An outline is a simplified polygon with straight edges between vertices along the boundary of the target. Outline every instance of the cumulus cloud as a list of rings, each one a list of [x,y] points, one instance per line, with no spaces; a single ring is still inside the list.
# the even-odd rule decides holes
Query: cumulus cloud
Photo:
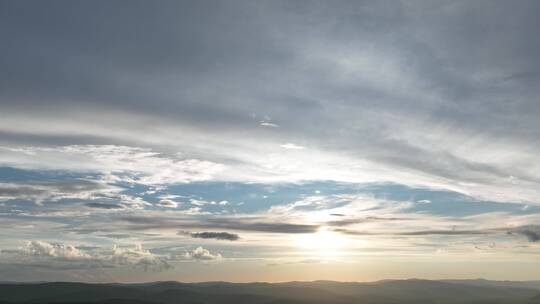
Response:
[[[166,261],[166,259],[150,252],[150,251],[143,249],[142,245],[138,244],[131,248],[124,248],[117,246],[113,247],[111,256],[107,257],[112,263],[122,265],[130,265],[144,269],[146,271],[150,270],[155,271],[159,271],[168,269],[173,267]]]
[[[178,207],[180,203],[175,201],[171,199],[161,198],[156,204],[161,207],[170,208],[176,208]]]
[[[28,241],[24,248],[24,252],[30,255],[40,257],[49,257],[74,261],[79,260],[87,260],[91,259],[91,256],[81,251],[72,245],[67,245],[55,243],[50,243],[42,241]]]
[[[218,253],[213,253],[208,250],[200,246],[195,249],[191,251],[186,252],[184,256],[188,259],[199,260],[203,261],[220,260],[222,259],[222,255]]]
[[[160,256],[142,248],[140,244],[129,247],[121,247],[116,245],[111,249],[89,246],[76,246],[68,244],[54,243],[38,240],[27,241],[21,250],[3,250],[0,259],[0,263],[20,263],[60,269],[111,268],[125,266],[129,266],[139,268],[145,271],[160,271],[172,268],[172,266],[167,262],[168,256]]]

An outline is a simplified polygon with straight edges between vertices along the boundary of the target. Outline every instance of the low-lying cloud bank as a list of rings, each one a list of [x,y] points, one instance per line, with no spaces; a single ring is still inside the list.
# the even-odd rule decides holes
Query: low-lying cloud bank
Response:
[[[26,264],[44,268],[73,269],[102,268],[111,268],[127,266],[141,269],[145,271],[162,271],[174,268],[173,263],[177,261],[195,260],[204,261],[220,260],[224,257],[219,253],[214,253],[200,246],[192,250],[186,250],[183,252],[171,252],[163,254],[155,253],[149,250],[143,249],[142,245],[138,244],[130,246],[124,246],[115,245],[110,249],[98,247],[93,247],[77,246],[59,243],[53,243],[37,240],[26,241],[24,246],[17,250],[4,250],[0,251],[0,264],[10,263],[11,264]]]

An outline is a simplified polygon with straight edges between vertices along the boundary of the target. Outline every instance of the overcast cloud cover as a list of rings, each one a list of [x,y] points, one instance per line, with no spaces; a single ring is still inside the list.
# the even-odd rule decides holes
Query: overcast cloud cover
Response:
[[[479,270],[492,278],[501,278],[491,262],[516,270],[504,279],[537,277],[540,272],[524,275],[518,268],[538,258],[540,226],[540,85],[538,1],[54,1],[0,1],[0,270],[17,280],[147,281],[156,279],[195,280],[276,280],[311,279],[289,275],[295,261],[310,259],[324,262],[305,264],[321,278],[365,279],[418,276],[413,269],[384,270],[400,259],[409,258],[440,264],[425,277],[443,277],[446,269],[438,261],[457,261],[466,255],[486,262],[456,275],[476,277]],[[363,277],[345,272],[366,261],[368,255],[374,270]],[[230,267],[238,268],[237,277],[227,276]],[[319,242],[330,242],[329,249],[313,246]],[[253,268],[267,275],[256,277]],[[324,267],[334,267],[330,276]]]

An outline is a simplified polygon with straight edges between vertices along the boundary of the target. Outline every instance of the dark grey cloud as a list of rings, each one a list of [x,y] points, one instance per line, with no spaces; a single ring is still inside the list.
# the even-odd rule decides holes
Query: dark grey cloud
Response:
[[[75,180],[55,182],[45,182],[40,185],[49,185],[53,186],[61,192],[72,193],[86,191],[90,191],[102,189],[106,189],[107,185],[95,181],[79,179],[80,180]]]
[[[503,183],[510,175],[538,186],[540,176],[522,164],[532,161],[498,161],[488,157],[476,157],[444,144],[451,141],[484,147],[483,142],[501,144],[488,153],[504,153],[509,145],[518,153],[538,150],[540,108],[535,101],[540,89],[535,83],[540,67],[537,55],[540,50],[540,39],[534,30],[540,25],[535,12],[540,6],[537,1],[521,1],[517,4],[503,1],[435,1],[428,3],[420,1],[346,1],[337,5],[329,1],[273,1],[269,2],[169,1],[152,2],[138,1],[94,1],[90,3],[63,1],[7,1],[2,4],[0,15],[0,38],[7,47],[1,50],[0,104],[6,113],[22,114],[31,121],[81,121],[94,126],[99,119],[107,131],[95,131],[94,135],[65,125],[63,132],[49,132],[40,127],[21,129],[0,125],[0,140],[43,144],[92,142],[147,144],[136,138],[150,125],[171,130],[187,125],[206,134],[220,134],[224,140],[250,141],[262,138],[272,142],[297,142],[303,146],[338,151],[400,170],[430,175],[450,182]],[[228,160],[232,165],[244,161],[217,147],[199,152],[190,144],[166,136],[178,132],[160,132],[160,140],[174,146],[162,148]],[[102,117],[115,112],[144,116],[144,124],[127,126],[119,114],[114,120]],[[432,142],[422,136],[427,129],[442,133]],[[256,128],[262,120],[277,124],[281,128]],[[121,130],[133,136],[110,139],[115,133],[108,130]],[[76,119],[70,116],[92,108]]]
[[[354,230],[339,228],[334,230],[334,231],[343,233],[351,235],[388,235],[411,236],[419,236],[442,235],[447,235],[451,236],[456,235],[485,235],[492,234],[501,233],[507,230],[502,228],[481,230],[461,230],[457,229],[439,230],[422,230],[416,231],[394,232],[384,232],[368,231]]]
[[[402,232],[396,234],[399,235],[418,236],[425,235],[481,235],[492,234],[496,232],[492,230],[424,230],[426,231],[422,231]]]
[[[540,240],[540,227],[535,225],[529,225],[512,228],[502,227],[472,230],[468,229],[460,229],[434,230],[421,230],[415,231],[393,232],[364,231],[358,230],[353,230],[341,228],[334,229],[334,231],[352,235],[364,235],[368,236],[371,235],[378,236],[376,235],[403,236],[456,236],[479,235],[488,235],[501,234],[505,233],[511,235],[515,234],[525,236],[529,242],[536,242]]]
[[[528,225],[530,226],[525,226],[517,228],[509,232],[511,234],[516,234],[525,236],[530,242],[536,242],[540,241],[540,226],[532,225]]]
[[[418,100],[416,110],[429,110],[440,118],[442,111],[452,111],[443,116],[448,120],[471,124],[469,111],[479,105],[477,112],[486,113],[489,109],[502,111],[503,97],[489,102],[486,98],[505,91],[494,84],[479,82],[474,86],[460,72],[476,70],[492,74],[495,82],[499,71],[501,80],[516,75],[533,75],[540,65],[535,56],[540,44],[535,35],[528,35],[538,22],[531,12],[538,4],[530,0],[514,6],[500,1],[457,2],[450,4],[441,1],[430,4],[419,2],[344,3],[337,6],[329,2],[300,2],[293,4],[282,1],[259,3],[240,1],[225,4],[216,1],[147,3],[137,1],[128,3],[101,1],[90,3],[71,3],[66,1],[30,2],[7,2],[3,4],[0,35],[8,48],[4,49],[2,102],[13,107],[41,107],[40,101],[47,100],[48,106],[75,103],[151,112],[182,117],[194,123],[234,125],[249,123],[248,117],[230,109],[239,109],[243,106],[266,113],[291,130],[302,133],[309,132],[308,126],[319,132],[324,128],[309,120],[321,117],[324,127],[329,127],[339,119],[319,112],[328,106],[321,99],[335,97],[332,101],[341,106],[333,109],[346,118],[358,114],[359,107],[386,109],[391,106],[412,114],[407,108],[413,101],[406,96],[400,98],[380,87],[359,83],[345,87],[319,71],[328,69],[325,55],[317,64],[302,62],[299,57],[310,52],[346,57],[352,51],[360,54],[371,49],[384,51],[383,55],[400,63],[408,57],[405,67],[411,78],[419,78],[420,86],[448,99],[448,103],[439,106]],[[291,95],[287,74],[298,79],[301,86],[311,82],[324,85],[313,94]],[[171,82],[178,88],[174,97],[141,86],[146,80],[163,88]],[[307,118],[299,117],[280,108],[285,102],[295,109],[307,109]],[[204,97],[197,93],[209,84],[217,84],[215,95]],[[534,87],[519,83],[505,89],[536,92]],[[211,100],[219,95],[228,97],[226,106]],[[273,76],[275,85],[272,93],[265,85]],[[237,90],[246,88],[249,99],[241,97]],[[486,48],[499,50],[488,54],[479,51]],[[516,106],[526,106],[527,100],[516,101]],[[322,47],[329,43],[336,44],[337,49]],[[480,120],[494,119],[496,112]],[[332,128],[323,134],[332,134]],[[273,98],[275,104],[266,103]]]
[[[5,184],[0,186],[0,197],[7,198],[19,198],[32,197],[42,195],[46,193],[46,190],[34,187],[27,185],[15,185],[17,186],[9,185],[5,185]]]
[[[181,231],[177,234],[184,235],[188,235],[192,237],[192,238],[211,239],[222,240],[235,241],[240,239],[240,236],[236,234],[227,232],[193,232]]]
[[[270,232],[277,233],[312,233],[318,231],[319,225],[304,224],[300,224],[281,222],[272,222],[256,221],[252,221],[248,219],[211,219],[207,221],[210,225],[210,226],[214,225],[217,227],[221,227],[230,229],[250,231]]]
[[[279,50],[268,46],[259,30],[265,30],[256,25],[256,17],[238,10],[237,5],[223,5],[218,2],[196,3],[164,2],[160,4],[139,2],[128,4],[120,2],[104,2],[89,4],[54,1],[47,4],[39,3],[3,3],[1,36],[11,47],[3,53],[10,59],[2,62],[7,74],[2,79],[2,101],[7,105],[17,107],[31,106],[41,108],[36,99],[39,94],[51,105],[98,104],[114,108],[129,106],[135,111],[149,111],[171,117],[166,113],[174,113],[194,123],[199,119],[214,119],[218,122],[229,123],[235,120],[246,120],[246,116],[237,114],[210,100],[200,100],[199,104],[189,96],[201,89],[205,78],[213,74],[217,75],[207,79],[212,82],[221,80],[215,79],[238,66],[239,72],[252,64],[266,65],[265,61],[276,62],[272,57],[279,56]],[[138,85],[140,80],[163,84],[172,80],[177,84],[184,83],[186,87],[193,86],[194,90],[180,96],[172,97],[148,91]],[[149,98],[155,100],[154,106],[148,103]],[[222,83],[221,87],[227,90],[228,83]],[[257,8],[250,5],[242,10]],[[177,93],[186,92],[178,87]],[[178,98],[185,100],[179,105]],[[249,23],[255,27],[244,27]]]
[[[84,205],[91,208],[102,209],[121,209],[125,208],[121,205],[108,203],[100,203],[93,202],[89,203],[87,203]]]
[[[160,218],[144,217],[123,217],[122,220],[131,224],[127,229],[140,230],[167,228],[194,229],[200,228],[215,229],[226,229],[244,231],[252,231],[276,233],[312,233],[317,231],[320,225],[300,224],[281,222],[270,222],[252,218],[202,218],[197,220],[189,219]]]
[[[403,221],[410,220],[410,218],[400,217],[386,217],[372,216],[368,216],[366,217],[359,217],[361,218],[354,217],[343,219],[333,221],[329,221],[325,222],[326,225],[339,227],[342,226],[346,226],[363,223],[372,222],[396,221]],[[342,216],[346,216],[344,215],[339,215]]]

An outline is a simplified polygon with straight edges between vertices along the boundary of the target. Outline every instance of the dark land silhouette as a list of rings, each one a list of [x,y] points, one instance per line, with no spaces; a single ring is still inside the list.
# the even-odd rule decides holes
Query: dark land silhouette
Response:
[[[465,303],[492,303],[525,304],[540,303],[540,281],[525,281],[521,282],[507,281],[472,280],[427,280],[412,279],[408,280],[389,280],[365,283],[357,282],[316,281],[308,282],[264,283],[242,283],[212,282],[196,283],[160,282],[133,284],[94,284],[67,282],[29,283],[15,283],[9,282],[0,284],[0,304],[70,303],[95,304],[131,303],[138,304],[218,304],[241,303],[273,304],[282,303],[287,304],[330,303],[341,304],[364,303],[382,304],[399,303],[448,304]]]

